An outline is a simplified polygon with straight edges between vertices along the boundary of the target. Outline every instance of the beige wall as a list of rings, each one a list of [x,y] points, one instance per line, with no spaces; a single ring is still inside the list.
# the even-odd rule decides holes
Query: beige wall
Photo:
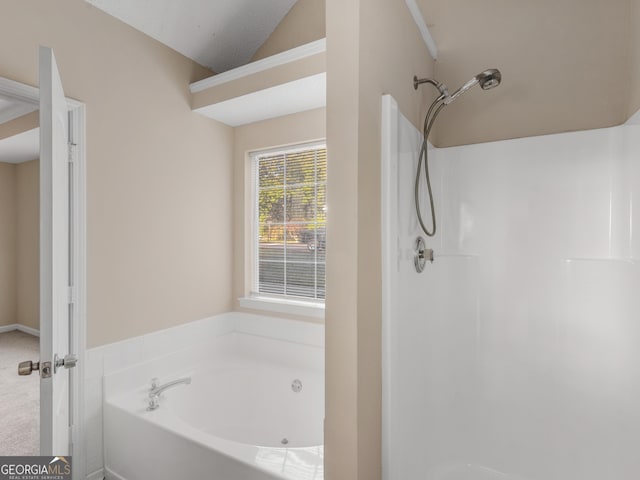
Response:
[[[477,88],[446,108],[439,117],[432,140],[439,147],[569,131],[606,127],[623,123],[627,118],[629,84],[629,0],[546,0],[529,2],[457,0],[419,0],[424,16],[439,49],[439,56],[436,65],[436,77],[453,91],[478,72],[491,67],[498,67],[503,72],[503,84],[497,89],[485,92]]]
[[[381,94],[388,93],[394,96],[404,114],[418,125],[426,99],[424,91],[415,92],[412,87],[412,75],[433,75],[433,63],[403,0],[362,0],[349,2],[327,0],[327,38],[328,88],[327,92],[328,190],[329,217],[327,247],[328,263],[326,329],[326,403],[325,441],[327,479],[381,479],[381,242],[380,238],[381,168]]]
[[[17,118],[8,122],[0,124],[0,139],[7,138],[33,129],[39,127],[39,112],[35,111]]]
[[[0,325],[21,324],[39,330],[39,162],[36,160],[17,164],[0,163]]]
[[[16,250],[17,246],[16,223],[16,165],[0,162],[0,326],[16,323],[17,312],[16,293],[16,273],[17,265]]]
[[[251,284],[251,267],[249,259],[251,245],[249,239],[251,225],[252,211],[251,207],[252,195],[250,184],[251,165],[247,154],[252,151],[307,142],[324,139],[326,135],[326,110],[322,108],[255,123],[235,128],[234,155],[234,196],[233,200],[234,222],[233,262],[234,266],[233,285],[234,306],[236,310],[241,310],[237,299],[246,295],[250,292]]]
[[[627,117],[629,117],[637,112],[640,108],[640,0],[631,0],[630,13],[629,17],[630,21],[630,73],[630,98],[628,106]]]
[[[252,59],[254,61],[270,56],[325,37],[326,36],[325,19],[325,0],[298,0],[261,47],[257,50]]]
[[[37,0],[4,0],[0,20],[0,44],[12,46],[0,50],[0,75],[32,85],[37,84],[37,53],[39,44],[53,47],[67,95],[85,102],[87,106],[88,347],[92,347],[212,315],[231,309],[231,247],[232,129],[195,114],[190,111],[188,84],[212,74],[206,69],[80,0],[59,0],[52,2]]]
[[[17,286],[16,299],[17,306],[16,319],[17,323],[39,330],[39,190],[39,161],[35,160],[16,165],[16,207],[17,211],[16,220],[17,245],[16,249],[17,263],[15,282]]]

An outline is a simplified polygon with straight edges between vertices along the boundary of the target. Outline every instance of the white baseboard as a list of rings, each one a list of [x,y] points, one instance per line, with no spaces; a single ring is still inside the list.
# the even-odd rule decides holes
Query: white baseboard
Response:
[[[39,337],[40,335],[39,330],[19,324],[9,324],[11,325],[0,326],[0,333],[4,333],[17,330],[34,336]]]
[[[87,474],[86,480],[104,480],[105,476],[105,473],[103,469],[100,469],[88,475]]]
[[[17,328],[17,324],[9,324],[11,325],[0,326],[0,333],[4,333],[16,330]]]
[[[40,334],[39,330],[29,327],[19,324],[17,324],[17,330],[21,331],[28,334],[38,337],[40,336]]]

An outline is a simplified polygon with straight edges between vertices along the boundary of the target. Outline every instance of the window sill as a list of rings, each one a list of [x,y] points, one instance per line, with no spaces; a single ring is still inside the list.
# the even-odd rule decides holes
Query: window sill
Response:
[[[277,299],[266,297],[247,297],[239,298],[240,307],[246,308],[292,315],[309,317],[324,320],[325,308],[324,303],[302,301],[287,299]]]

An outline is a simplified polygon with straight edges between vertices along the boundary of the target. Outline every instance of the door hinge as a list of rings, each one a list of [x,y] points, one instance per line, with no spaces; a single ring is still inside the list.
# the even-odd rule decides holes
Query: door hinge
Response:
[[[68,163],[74,163],[76,155],[75,153],[76,151],[75,147],[78,145],[74,143],[69,142],[71,143],[68,143]]]
[[[75,287],[69,286],[68,289],[68,303],[70,304],[74,304],[76,301]]]

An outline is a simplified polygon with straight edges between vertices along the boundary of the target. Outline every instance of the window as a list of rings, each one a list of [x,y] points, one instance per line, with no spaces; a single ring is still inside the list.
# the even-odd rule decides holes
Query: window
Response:
[[[311,300],[323,303],[325,296],[326,232],[326,146],[322,144],[306,144],[284,150],[259,152],[252,154],[253,176],[255,187],[254,212],[254,252],[255,258],[253,287],[254,295],[295,300]]]

